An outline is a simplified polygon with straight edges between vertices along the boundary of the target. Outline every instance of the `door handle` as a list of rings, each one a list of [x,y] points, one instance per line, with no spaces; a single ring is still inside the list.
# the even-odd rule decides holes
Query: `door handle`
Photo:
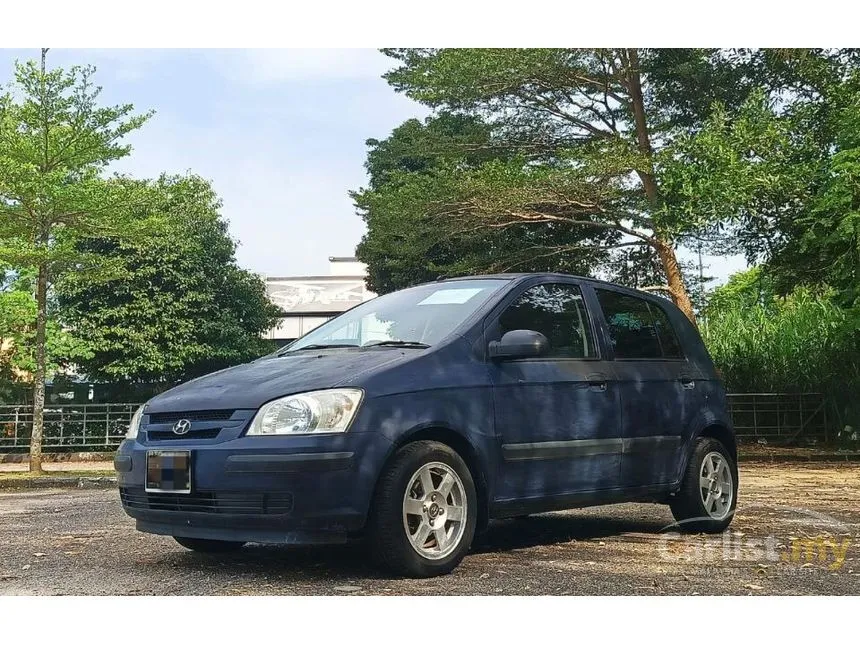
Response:
[[[695,380],[690,377],[684,376],[678,379],[684,389],[695,389]]]
[[[587,376],[590,389],[595,391],[604,392],[607,390],[607,382],[605,374],[594,373]]]

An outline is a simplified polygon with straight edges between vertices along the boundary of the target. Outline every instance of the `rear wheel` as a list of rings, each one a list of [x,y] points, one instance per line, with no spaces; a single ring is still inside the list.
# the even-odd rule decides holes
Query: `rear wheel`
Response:
[[[671,509],[681,531],[717,533],[728,527],[733,518],[737,502],[738,478],[737,466],[725,446],[715,438],[702,437],[698,439],[679,490],[670,501]]]
[[[186,548],[197,552],[206,553],[224,553],[238,550],[244,546],[245,542],[239,542],[193,538],[173,536],[177,543]]]
[[[448,573],[457,566],[471,546],[477,521],[477,497],[471,472],[458,454],[446,444],[430,441],[419,441],[407,445],[398,452],[381,477],[375,497],[369,525],[370,544],[375,560],[384,567],[398,574],[414,577],[428,577]]]

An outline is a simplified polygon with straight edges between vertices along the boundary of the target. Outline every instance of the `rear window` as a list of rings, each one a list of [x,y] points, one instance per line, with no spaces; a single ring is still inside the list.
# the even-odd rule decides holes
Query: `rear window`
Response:
[[[665,311],[660,307],[652,303],[648,303],[653,317],[658,336],[662,349],[664,358],[680,359],[684,357],[677,335]]]
[[[665,311],[641,298],[602,289],[596,289],[598,299],[609,329],[610,339],[616,359],[675,359],[683,357],[678,339]]]

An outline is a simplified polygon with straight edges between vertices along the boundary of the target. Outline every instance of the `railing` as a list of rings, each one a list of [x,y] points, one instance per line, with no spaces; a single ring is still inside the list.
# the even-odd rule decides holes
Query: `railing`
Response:
[[[731,413],[738,439],[742,441],[764,441],[777,444],[812,438],[826,443],[829,438],[827,418],[827,399],[823,394],[735,393],[728,396]],[[126,434],[131,418],[139,403],[51,405],[45,408],[45,415],[43,448],[47,450],[99,450],[116,448]],[[32,426],[32,406],[26,405],[0,406],[0,450],[19,450],[28,448]]]
[[[81,450],[112,449],[120,443],[127,432],[130,420],[139,404],[135,403],[112,403],[108,404],[71,404],[46,406],[44,416],[43,450]],[[0,405],[0,450],[25,448],[29,446],[33,418],[32,405]]]

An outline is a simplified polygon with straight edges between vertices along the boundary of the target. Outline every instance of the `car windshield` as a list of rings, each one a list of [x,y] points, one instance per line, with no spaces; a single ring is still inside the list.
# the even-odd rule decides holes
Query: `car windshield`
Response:
[[[331,347],[405,346],[426,347],[441,341],[473,313],[494,293],[508,282],[502,279],[456,281],[424,285],[383,295],[359,305],[308,333],[279,352],[283,354],[301,350]]]

